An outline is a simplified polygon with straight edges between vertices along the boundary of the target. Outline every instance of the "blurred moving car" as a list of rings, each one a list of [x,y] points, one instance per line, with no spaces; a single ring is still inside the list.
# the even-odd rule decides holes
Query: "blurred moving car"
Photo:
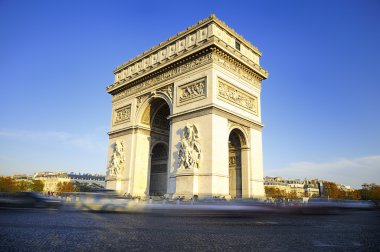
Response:
[[[338,199],[318,198],[310,198],[307,204],[308,207],[332,207],[342,209],[374,209],[376,205],[372,201],[356,200],[346,200]]]
[[[53,197],[46,197],[38,193],[34,192],[24,192],[6,193],[2,192],[4,193],[0,193],[0,207],[6,208],[13,207],[30,208],[28,207],[43,208],[58,208],[62,206],[62,203],[60,199]]]

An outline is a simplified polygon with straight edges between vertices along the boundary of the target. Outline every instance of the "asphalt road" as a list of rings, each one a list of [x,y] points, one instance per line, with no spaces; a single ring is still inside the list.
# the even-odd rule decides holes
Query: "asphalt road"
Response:
[[[99,213],[82,212],[70,210],[28,209],[0,209],[0,251],[173,251],[344,251],[380,251],[380,211],[364,211],[346,212],[330,215],[305,215],[260,213],[249,217],[207,216],[173,216],[153,214]]]

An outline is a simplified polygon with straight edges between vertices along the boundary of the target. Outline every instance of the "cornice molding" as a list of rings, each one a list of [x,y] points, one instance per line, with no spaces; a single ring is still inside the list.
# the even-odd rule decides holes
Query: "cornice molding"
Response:
[[[177,61],[179,61],[212,45],[216,45],[226,52],[226,53],[252,68],[266,79],[269,73],[259,65],[260,52],[240,35],[230,28],[222,21],[216,18],[215,15],[211,15],[210,17],[197,23],[196,25],[190,27],[186,30],[170,38],[166,41],[139,55],[118,67],[114,70],[115,78],[114,83],[107,87],[107,92],[111,92],[114,88],[122,83],[130,82],[136,79],[163,68]],[[240,48],[235,47],[237,42]]]
[[[124,81],[120,82],[116,82],[107,88],[107,92],[113,95],[113,102],[134,94],[142,90],[146,89],[155,85],[161,82],[175,77],[179,75],[190,71],[212,62],[211,51],[210,47],[204,50],[200,51],[185,58],[174,62],[173,63],[155,71],[128,82]]]
[[[123,129],[115,130],[108,132],[109,138],[110,139],[116,138],[122,136],[130,134],[138,133],[143,134],[147,136],[151,136],[151,134],[153,134],[167,137],[168,135],[166,132],[154,129],[153,129],[149,126],[145,126],[138,124],[137,125],[124,128]]]
[[[182,74],[193,70],[210,63],[214,63],[237,75],[259,89],[261,88],[261,81],[267,77],[267,72],[257,65],[256,68],[243,63],[220,48],[215,46],[211,46],[190,55],[165,66],[161,68],[136,78],[129,81],[124,80],[114,83],[107,88],[107,92],[113,95],[113,102],[117,101],[151,87],[159,83],[173,78]]]
[[[199,21],[195,24],[180,32],[155,46],[147,50],[124,63],[116,68],[114,71],[115,75],[119,71],[132,63],[137,61],[142,58],[148,55],[156,52],[165,47],[176,40],[183,38],[197,30],[199,28],[208,24],[213,23],[217,24],[224,30],[228,32],[231,36],[235,37],[248,48],[255,52],[259,56],[263,55],[252,43],[245,39],[233,29],[230,27],[223,21],[217,18],[215,14],[211,14],[210,16],[204,19]]]

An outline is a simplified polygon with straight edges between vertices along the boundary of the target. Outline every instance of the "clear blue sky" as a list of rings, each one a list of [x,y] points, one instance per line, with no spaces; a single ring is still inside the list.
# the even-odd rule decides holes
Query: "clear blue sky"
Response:
[[[380,2],[375,0],[305,1],[194,1],[187,2],[169,1],[37,1],[0,0],[0,174],[31,173],[38,171],[64,171],[105,173],[108,138],[111,110],[111,97],[104,90],[113,80],[113,71],[115,67],[213,13],[264,52],[260,63],[271,74],[262,84],[262,104],[264,156],[264,175],[295,178],[316,177],[353,185],[357,187],[364,182],[380,182]]]

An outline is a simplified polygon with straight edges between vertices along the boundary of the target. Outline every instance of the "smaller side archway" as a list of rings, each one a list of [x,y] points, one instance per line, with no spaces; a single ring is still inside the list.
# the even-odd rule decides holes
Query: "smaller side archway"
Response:
[[[238,198],[247,197],[247,185],[248,165],[247,144],[247,140],[245,135],[242,130],[238,128],[235,128],[230,131],[228,142],[229,164],[228,168],[229,170],[229,193],[232,198]]]

